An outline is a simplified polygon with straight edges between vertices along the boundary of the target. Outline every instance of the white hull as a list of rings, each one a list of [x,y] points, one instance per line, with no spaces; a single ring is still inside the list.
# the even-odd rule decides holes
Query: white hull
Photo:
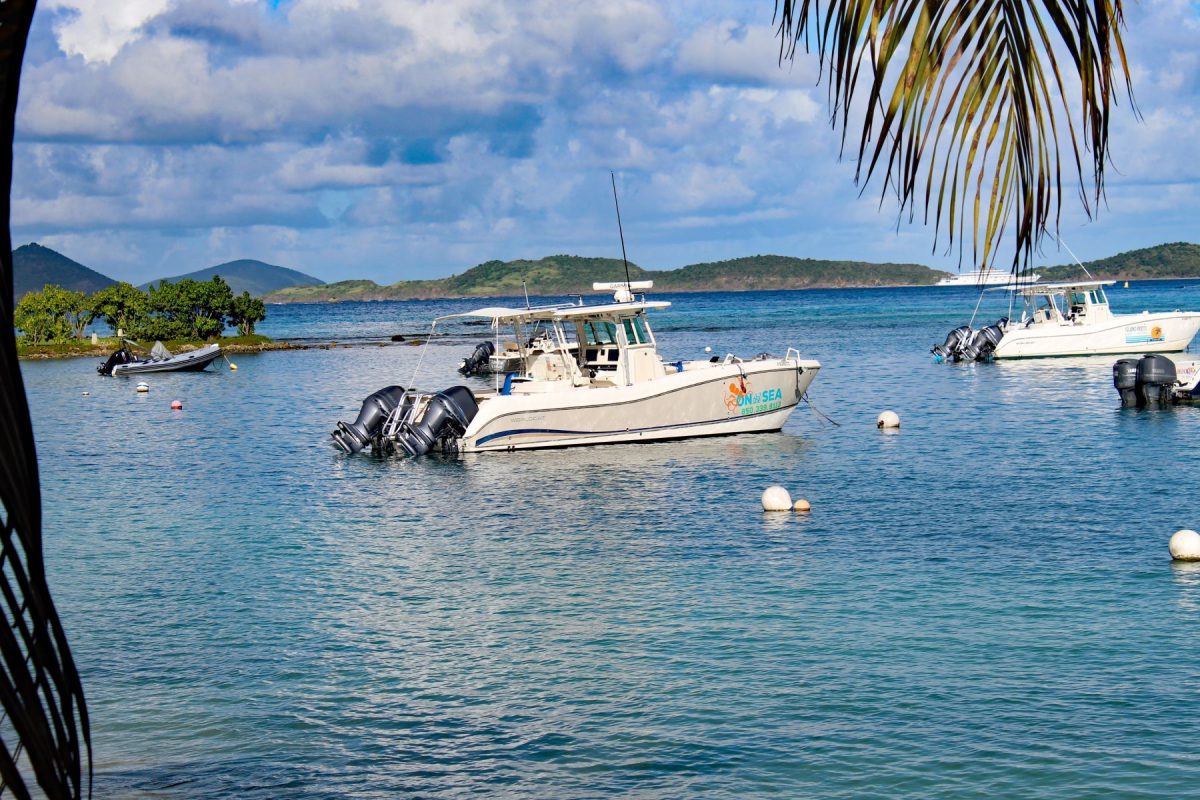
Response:
[[[990,286],[1021,285],[1035,283],[1040,279],[1040,275],[1031,275],[1015,278],[1009,273],[992,270],[985,273],[978,272],[961,273],[940,280],[935,286],[950,286],[967,287]]]
[[[708,364],[641,384],[486,397],[481,399],[479,411],[461,440],[460,447],[465,452],[564,447],[658,440],[780,430],[819,370],[819,362],[792,358],[724,364]],[[744,373],[747,386],[744,395],[730,390],[740,387],[739,377]]]
[[[1098,324],[1043,323],[1021,328],[1018,323],[1011,323],[996,348],[993,359],[1056,356],[1093,355],[1183,351],[1200,329],[1200,312],[1168,312],[1129,315],[1114,315]]]

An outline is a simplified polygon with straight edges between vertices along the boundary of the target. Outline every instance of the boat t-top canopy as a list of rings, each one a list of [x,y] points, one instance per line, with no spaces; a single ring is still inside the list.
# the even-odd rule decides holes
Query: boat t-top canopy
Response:
[[[1116,280],[1092,280],[1090,281],[1077,281],[1056,283],[1008,285],[997,287],[988,287],[985,291],[1019,290],[1022,294],[1033,295],[1040,295],[1061,294],[1067,291],[1077,289],[1086,289],[1099,286],[1106,286],[1115,284]]]
[[[525,323],[539,320],[572,319],[582,317],[603,316],[638,313],[647,309],[661,309],[672,305],[667,301],[638,301],[640,302],[616,303],[589,306],[571,304],[535,307],[531,308],[486,307],[470,311],[436,317],[435,322],[450,319],[471,317],[491,319],[496,324],[518,322]]]

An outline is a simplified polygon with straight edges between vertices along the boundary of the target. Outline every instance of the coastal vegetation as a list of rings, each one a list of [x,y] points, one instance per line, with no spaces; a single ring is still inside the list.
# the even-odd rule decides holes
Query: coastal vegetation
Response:
[[[24,296],[14,309],[14,327],[22,333],[17,344],[23,355],[33,352],[32,348],[51,348],[45,352],[78,349],[89,326],[100,319],[116,332],[135,339],[161,340],[181,346],[220,337],[227,327],[235,327],[247,343],[255,336],[254,327],[266,317],[264,302],[244,292],[238,297],[218,275],[207,281],[183,280],[176,283],[161,282],[145,292],[124,282],[111,285],[90,295],[51,284]],[[89,341],[83,349],[90,351],[95,347]]]

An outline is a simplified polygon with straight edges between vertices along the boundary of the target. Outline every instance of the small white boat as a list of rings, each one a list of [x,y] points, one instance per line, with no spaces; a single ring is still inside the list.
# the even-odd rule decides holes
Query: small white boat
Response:
[[[1200,312],[1142,312],[1138,314],[1113,314],[1103,287],[1114,284],[1113,279],[1060,283],[1007,287],[1024,300],[1021,317],[1015,321],[1007,317],[977,331],[965,326],[953,330],[944,343],[932,348],[936,359],[971,360],[1183,351],[1200,329]]]
[[[475,452],[634,442],[780,430],[821,368],[818,361],[801,359],[792,347],[781,357],[763,353],[749,359],[728,355],[701,361],[663,361],[646,313],[667,308],[669,302],[634,299],[631,290],[651,288],[652,282],[595,284],[594,289],[615,291],[614,302],[601,305],[562,305],[521,309],[491,307],[440,318],[482,317],[496,326],[513,326],[520,362],[495,390],[478,392],[461,385],[434,394],[392,385],[367,397],[355,423],[339,422],[332,434],[336,447],[353,454],[369,446],[375,452],[421,455],[430,451]],[[526,348],[524,331],[540,324],[548,336]]]
[[[156,341],[148,356],[140,358],[136,356],[127,348],[119,349],[97,367],[99,374],[115,376],[156,372],[183,371],[197,371],[205,369],[209,364],[221,355],[220,344],[210,344],[193,351],[173,355],[161,342]]]
[[[940,280],[934,286],[972,287],[1035,283],[1041,278],[1037,273],[1018,277],[1014,280],[1011,274],[997,270],[988,270],[954,274]]]

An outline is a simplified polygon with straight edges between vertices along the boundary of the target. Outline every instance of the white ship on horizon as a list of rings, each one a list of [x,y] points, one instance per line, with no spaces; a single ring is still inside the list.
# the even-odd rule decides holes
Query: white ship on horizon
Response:
[[[935,286],[986,286],[1009,285],[1021,285],[1035,283],[1041,278],[1039,274],[1030,274],[1014,277],[1009,273],[994,269],[986,271],[975,271],[964,273],[960,273],[941,279]]]

